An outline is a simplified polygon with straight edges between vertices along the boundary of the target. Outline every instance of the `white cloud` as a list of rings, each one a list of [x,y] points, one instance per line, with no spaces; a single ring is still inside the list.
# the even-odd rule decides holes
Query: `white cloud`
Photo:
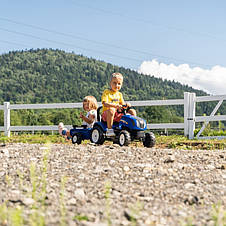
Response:
[[[221,95],[226,94],[226,68],[217,65],[213,67],[209,70],[198,67],[191,68],[188,64],[182,64],[177,66],[173,64],[169,64],[169,65],[162,63],[157,62],[157,60],[153,60],[151,61],[145,61],[139,66],[138,72],[148,75],[152,75],[156,77],[169,80],[173,80],[190,86],[196,89],[199,89],[205,91],[210,94]]]

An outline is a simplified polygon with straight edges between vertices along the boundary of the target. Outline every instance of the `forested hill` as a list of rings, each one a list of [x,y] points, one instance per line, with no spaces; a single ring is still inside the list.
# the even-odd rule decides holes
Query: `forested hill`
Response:
[[[67,53],[61,50],[43,49],[20,51],[11,52],[7,54],[0,55],[0,105],[5,101],[9,101],[12,103],[42,103],[77,102],[82,101],[83,97],[87,95],[94,95],[99,102],[104,89],[108,87],[110,75],[114,72],[121,72],[124,76],[124,82],[122,90],[125,100],[140,100],[163,99],[183,98],[183,91],[194,92],[198,95],[206,95],[206,93],[178,83],[164,80],[150,76],[140,74],[135,71],[121,67],[115,66],[111,64],[71,53]]]

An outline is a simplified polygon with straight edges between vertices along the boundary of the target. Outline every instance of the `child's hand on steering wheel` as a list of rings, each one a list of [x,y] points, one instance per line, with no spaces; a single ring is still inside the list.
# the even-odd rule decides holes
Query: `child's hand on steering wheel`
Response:
[[[128,101],[125,105],[127,109],[128,108],[132,106],[131,105]]]
[[[121,105],[119,103],[116,107],[118,113],[122,113],[124,108],[124,105]]]
[[[131,107],[131,104],[129,103],[124,103],[126,104],[122,105],[122,109],[126,110],[127,109]]]

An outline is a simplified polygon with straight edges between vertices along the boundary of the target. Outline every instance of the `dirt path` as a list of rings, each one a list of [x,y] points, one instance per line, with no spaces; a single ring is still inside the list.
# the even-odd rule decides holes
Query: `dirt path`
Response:
[[[22,206],[25,223],[31,219],[32,213],[36,212],[44,215],[46,225],[63,225],[64,221],[68,225],[111,225],[157,225],[215,225],[212,216],[216,216],[221,225],[226,224],[222,215],[226,208],[226,150],[216,150],[212,151],[202,150],[178,150],[132,147],[124,147],[105,145],[100,146],[90,145],[74,145],[52,144],[48,149],[45,145],[35,144],[9,144],[0,146],[0,201],[2,205],[5,201],[8,207]],[[214,205],[220,202],[220,215],[214,214]],[[35,169],[35,174],[30,176],[31,169]],[[48,160],[45,162],[45,154]],[[44,173],[47,168],[47,174]]]

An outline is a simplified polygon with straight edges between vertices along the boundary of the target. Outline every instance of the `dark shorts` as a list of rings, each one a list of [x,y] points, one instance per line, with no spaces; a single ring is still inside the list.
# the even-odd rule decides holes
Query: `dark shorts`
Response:
[[[121,117],[125,114],[121,113],[118,113],[116,110],[113,121],[115,122],[119,122],[121,119]],[[101,114],[103,115],[101,116],[103,121],[107,121],[107,111],[105,111]]]

